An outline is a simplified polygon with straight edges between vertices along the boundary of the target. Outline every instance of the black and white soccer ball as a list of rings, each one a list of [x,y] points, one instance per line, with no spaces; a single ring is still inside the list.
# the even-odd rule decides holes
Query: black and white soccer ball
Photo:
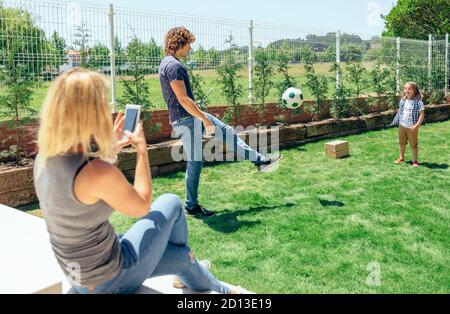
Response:
[[[293,87],[289,87],[291,88],[286,89],[282,96],[282,102],[284,107],[291,109],[296,109],[300,107],[303,103],[303,101],[304,97],[302,92],[300,89]]]

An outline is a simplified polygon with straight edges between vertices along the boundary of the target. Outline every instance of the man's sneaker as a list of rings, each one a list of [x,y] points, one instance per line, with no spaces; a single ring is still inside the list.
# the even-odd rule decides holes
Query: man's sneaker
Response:
[[[420,165],[421,164],[417,161],[413,161],[415,162],[412,162],[412,166],[415,167],[419,167]]]
[[[399,164],[405,161],[403,158],[399,158],[394,161],[395,164]]]
[[[280,159],[281,160],[282,159],[282,155],[281,154],[275,157],[270,157],[267,159],[261,162],[255,164],[255,165],[260,172],[268,172],[276,166],[278,165]]]
[[[173,287],[178,289],[182,289],[187,287],[185,285],[182,281],[180,277],[175,275],[173,278]],[[211,268],[211,262],[208,260],[202,260],[198,262],[209,271]]]
[[[185,210],[188,214],[193,215],[200,215],[204,217],[208,217],[216,214],[214,213],[216,212],[205,209],[202,205],[197,204],[193,209],[189,209],[185,207]]]

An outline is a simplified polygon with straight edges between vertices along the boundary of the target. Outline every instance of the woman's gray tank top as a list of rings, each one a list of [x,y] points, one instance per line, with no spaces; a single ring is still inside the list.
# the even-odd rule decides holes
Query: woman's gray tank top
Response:
[[[104,202],[100,201],[92,205],[85,205],[78,201],[74,194],[74,180],[80,168],[86,161],[81,154],[69,154],[65,155],[49,158],[41,172],[37,177],[36,165],[34,171],[34,184],[50,237],[51,244],[57,260],[65,274],[74,285],[81,286],[91,286],[100,284],[117,276],[121,268],[122,261],[119,241],[108,219],[114,210]]]

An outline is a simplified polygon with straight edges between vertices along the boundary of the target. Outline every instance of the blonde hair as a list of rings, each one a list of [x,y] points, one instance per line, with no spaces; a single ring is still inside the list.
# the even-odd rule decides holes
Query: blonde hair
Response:
[[[414,92],[413,100],[414,99],[421,100],[422,98],[422,96],[418,86],[417,83],[413,82],[406,82],[404,86],[408,85],[411,86]],[[403,91],[403,99],[406,99],[407,97],[405,93]]]
[[[108,83],[102,75],[86,69],[74,68],[59,76],[52,84],[47,94],[41,113],[38,141],[39,158],[38,163],[38,172],[44,167],[48,158],[67,154],[75,147],[80,147],[84,157],[94,156],[107,160],[113,160],[115,139],[113,129],[112,116],[108,104]],[[92,147],[94,142],[96,147]]]

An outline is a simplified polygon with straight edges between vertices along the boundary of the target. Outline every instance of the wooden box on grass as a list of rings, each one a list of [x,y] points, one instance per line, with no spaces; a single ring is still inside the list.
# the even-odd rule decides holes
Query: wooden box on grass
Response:
[[[349,150],[348,141],[336,140],[331,142],[325,143],[325,152],[327,157],[335,159],[338,159],[349,155]]]

